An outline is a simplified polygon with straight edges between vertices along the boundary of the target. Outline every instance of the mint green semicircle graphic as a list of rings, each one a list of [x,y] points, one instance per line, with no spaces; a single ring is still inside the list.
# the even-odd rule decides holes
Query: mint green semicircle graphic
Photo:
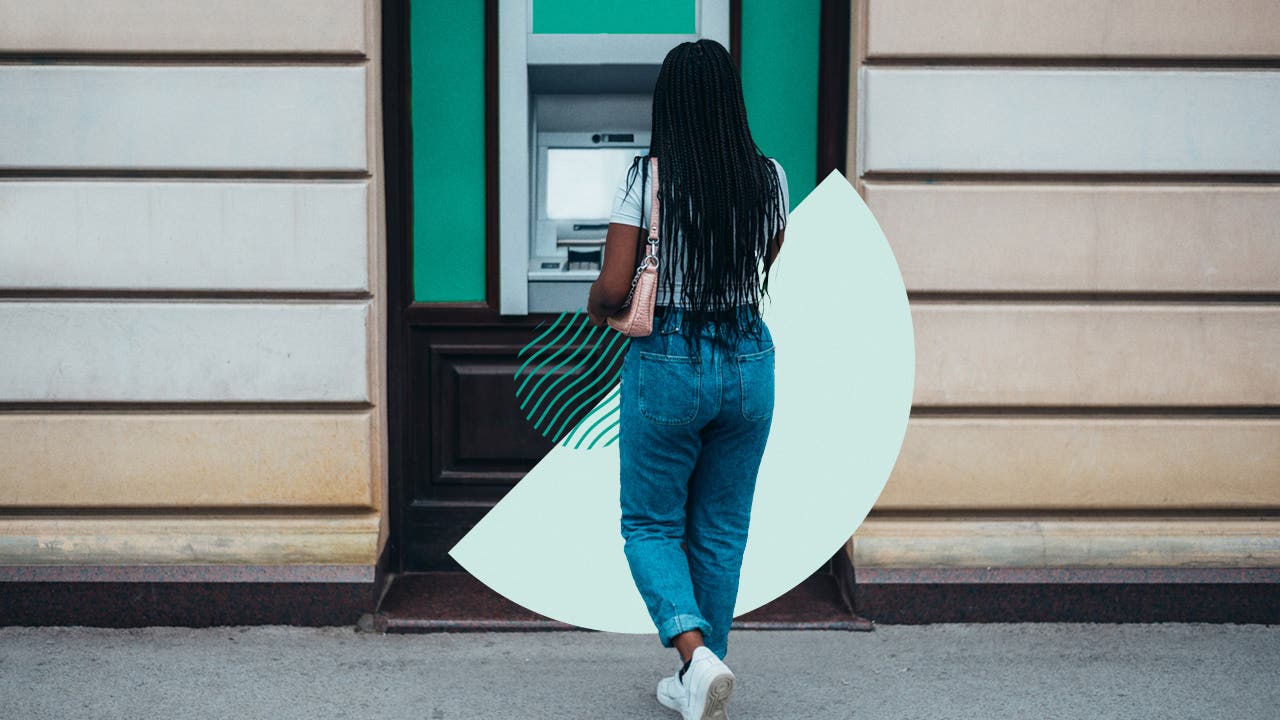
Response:
[[[865,518],[881,492],[898,457],[906,431],[914,388],[914,334],[904,282],[890,245],[868,207],[843,175],[834,170],[791,212],[783,248],[771,272],[770,295],[761,305],[775,342],[775,411],[758,477],[734,616],[759,608],[798,585],[843,546]],[[581,409],[582,418],[527,475],[450,550],[450,556],[486,586],[531,611],[579,627],[612,632],[657,634],[624,557],[620,528],[617,377],[611,374]],[[562,356],[548,362],[575,362]]]

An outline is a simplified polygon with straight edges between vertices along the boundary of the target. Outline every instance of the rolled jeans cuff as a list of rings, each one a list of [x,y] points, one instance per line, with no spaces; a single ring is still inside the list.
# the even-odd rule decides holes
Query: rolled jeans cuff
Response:
[[[690,630],[699,629],[705,637],[711,633],[712,628],[708,621],[698,615],[688,614],[681,614],[668,619],[659,626],[659,633],[661,644],[665,647],[674,647],[673,638],[677,635]]]

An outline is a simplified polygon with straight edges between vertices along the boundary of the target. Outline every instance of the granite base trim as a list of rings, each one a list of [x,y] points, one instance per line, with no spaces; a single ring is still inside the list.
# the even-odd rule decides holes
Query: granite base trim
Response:
[[[355,565],[288,565],[274,566],[218,565],[198,565],[0,565],[0,582],[131,582],[136,583],[159,582],[278,582],[301,583],[370,583],[375,580],[376,570],[375,566]]]
[[[346,582],[94,582],[0,582],[0,626],[79,626],[121,628],[159,626],[204,627],[231,625],[355,626],[361,615],[375,610],[378,584]]]
[[[463,620],[395,618],[380,614],[374,617],[373,631],[388,633],[485,632],[575,631],[594,632],[600,631],[552,620],[497,620],[485,619]],[[864,631],[872,629],[872,623],[862,618],[854,618],[847,621],[814,622],[733,620],[730,631],[743,630],[809,630]]]
[[[501,620],[485,619],[463,620],[397,618],[380,614],[375,617],[374,628],[378,632],[411,634],[417,633],[452,632],[496,632],[569,631],[596,632],[593,630],[552,620]]]
[[[1030,567],[980,568],[958,567],[934,568],[907,568],[861,567],[854,570],[855,583],[1066,583],[1226,583],[1267,584],[1280,583],[1280,568],[1260,567],[1140,567],[1086,568],[1074,567],[1040,568]]]
[[[1115,623],[1188,622],[1280,624],[1280,583],[1129,582],[1125,583],[1052,582],[982,583],[950,582],[860,582],[855,587],[854,612],[879,624],[976,623],[1001,622],[1086,622]]]
[[[395,633],[499,631],[589,630],[540,615],[505,598],[466,572],[450,571],[399,573],[391,577],[390,585],[370,623],[374,631]],[[852,614],[838,587],[838,580],[820,569],[781,597],[734,619],[730,630],[871,630],[871,622]]]
[[[844,631],[864,631],[871,630],[873,626],[871,622],[861,617],[855,616],[848,620],[830,621],[777,621],[743,620],[735,619],[731,624],[731,630],[821,630]]]

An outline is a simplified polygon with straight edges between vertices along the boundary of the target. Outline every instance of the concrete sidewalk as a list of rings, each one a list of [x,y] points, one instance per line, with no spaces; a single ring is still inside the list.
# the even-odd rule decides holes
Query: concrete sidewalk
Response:
[[[0,718],[135,718],[192,719],[261,718],[281,720],[421,718],[425,720],[581,718],[677,718],[654,699],[656,680],[677,668],[675,651],[658,647],[657,637],[590,632],[371,634],[348,628],[299,628],[272,626],[201,629],[0,628]],[[873,632],[799,631],[733,631],[726,660],[739,679],[729,710],[732,719],[869,718],[1052,718],[1056,720],[1115,718],[1280,718],[1280,626],[1179,624],[1131,625],[1057,624],[991,624],[979,625],[878,626]]]

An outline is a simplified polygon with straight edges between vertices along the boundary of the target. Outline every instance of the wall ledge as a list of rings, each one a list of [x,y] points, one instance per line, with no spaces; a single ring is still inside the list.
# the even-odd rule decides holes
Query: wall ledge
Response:
[[[337,514],[327,515],[310,514],[150,516],[146,515],[103,517],[66,516],[50,517],[0,517],[0,566],[270,566],[376,566],[380,513]],[[253,574],[249,568],[221,571]],[[136,571],[163,574],[163,569]]]
[[[1078,517],[1030,515],[1019,517],[867,517],[845,547],[858,574],[876,569],[953,569],[990,570],[994,568],[1035,570],[1039,572],[1087,569],[1133,569],[1132,578],[1157,569],[1181,570],[1202,569],[1280,568],[1280,517],[1256,516],[1146,516]]]

